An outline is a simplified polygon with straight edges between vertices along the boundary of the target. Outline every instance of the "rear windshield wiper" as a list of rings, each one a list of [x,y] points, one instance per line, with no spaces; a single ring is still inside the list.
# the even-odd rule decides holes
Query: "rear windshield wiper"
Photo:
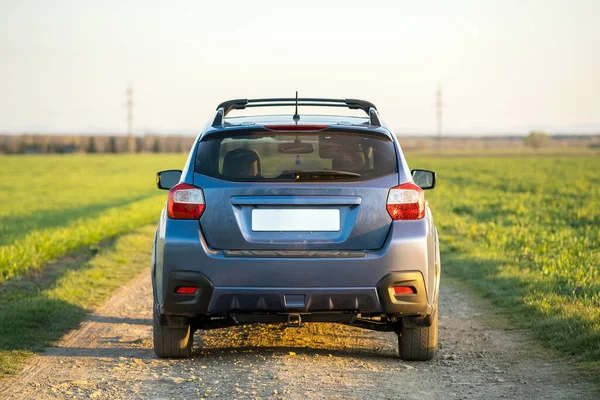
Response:
[[[357,173],[343,171],[329,170],[319,170],[309,171],[305,170],[303,171],[294,171],[293,175],[295,180],[324,180],[347,179],[358,179],[361,175]]]

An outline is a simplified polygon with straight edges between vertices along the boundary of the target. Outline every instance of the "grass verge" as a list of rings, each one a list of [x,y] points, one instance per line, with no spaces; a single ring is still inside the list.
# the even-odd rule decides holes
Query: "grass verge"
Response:
[[[41,270],[45,265],[49,261],[65,255],[69,252],[80,248],[151,223],[159,218],[160,207],[166,197],[162,194],[122,206],[108,209],[97,215],[77,220],[64,226],[34,231],[22,238],[9,245],[0,246],[0,284],[4,281],[25,273]]]
[[[0,285],[0,376],[16,373],[22,362],[35,353],[50,345],[64,334],[77,326],[88,312],[105,301],[113,291],[148,267],[151,254],[151,246],[154,230],[154,226],[146,226],[124,235],[86,248],[58,262],[47,265],[43,272],[34,276],[23,276]]]

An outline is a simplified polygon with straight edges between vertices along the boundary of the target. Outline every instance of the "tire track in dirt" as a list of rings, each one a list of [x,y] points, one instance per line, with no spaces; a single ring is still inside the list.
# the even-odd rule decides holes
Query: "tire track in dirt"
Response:
[[[50,399],[85,398],[113,399],[252,398],[317,399],[321,398],[348,399],[501,399],[589,399],[598,398],[598,392],[572,364],[543,350],[524,332],[509,332],[488,326],[481,318],[486,306],[474,306],[477,299],[450,286],[443,285],[440,300],[440,350],[432,362],[402,362],[397,356],[397,340],[395,335],[330,324],[312,324],[297,328],[261,325],[231,328],[196,333],[194,358],[189,360],[163,360],[155,358],[152,347],[151,308],[151,285],[148,273],[144,274],[116,292],[108,302],[85,320],[81,327],[67,335],[56,345],[29,361],[19,376],[0,381],[0,399]]]

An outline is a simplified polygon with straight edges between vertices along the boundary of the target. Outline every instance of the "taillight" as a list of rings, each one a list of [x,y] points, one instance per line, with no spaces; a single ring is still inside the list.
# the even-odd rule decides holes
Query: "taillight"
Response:
[[[177,288],[175,292],[177,294],[183,294],[188,295],[195,294],[197,291],[197,287],[193,286],[181,286]]]
[[[410,181],[390,189],[387,201],[387,211],[393,220],[415,220],[423,218],[425,214],[425,203],[423,190],[418,186]]]
[[[394,286],[393,288],[395,296],[396,295],[404,295],[415,294],[417,293],[415,288],[411,286]]]
[[[169,218],[176,219],[199,219],[205,208],[205,203],[202,189],[196,187],[185,183],[179,183],[169,190],[167,209]]]

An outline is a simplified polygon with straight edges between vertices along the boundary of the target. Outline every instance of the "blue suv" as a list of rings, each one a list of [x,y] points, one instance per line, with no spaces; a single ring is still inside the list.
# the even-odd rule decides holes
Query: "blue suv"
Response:
[[[239,99],[220,103],[214,118],[196,139],[183,170],[162,171],[157,174],[157,187],[170,191],[154,239],[152,274],[154,305],[154,350],[159,357],[191,357],[194,331],[254,323],[274,323],[298,326],[306,322],[332,322],[381,331],[395,332],[399,337],[399,356],[405,360],[429,360],[434,356],[438,341],[438,301],[440,270],[438,236],[423,190],[435,187],[435,173],[427,170],[409,170],[397,138],[381,121],[375,105],[365,100],[344,99],[299,98]],[[339,107],[365,111],[366,117],[300,115],[298,109],[306,106]],[[294,115],[227,117],[232,110],[272,106],[295,106]]]

